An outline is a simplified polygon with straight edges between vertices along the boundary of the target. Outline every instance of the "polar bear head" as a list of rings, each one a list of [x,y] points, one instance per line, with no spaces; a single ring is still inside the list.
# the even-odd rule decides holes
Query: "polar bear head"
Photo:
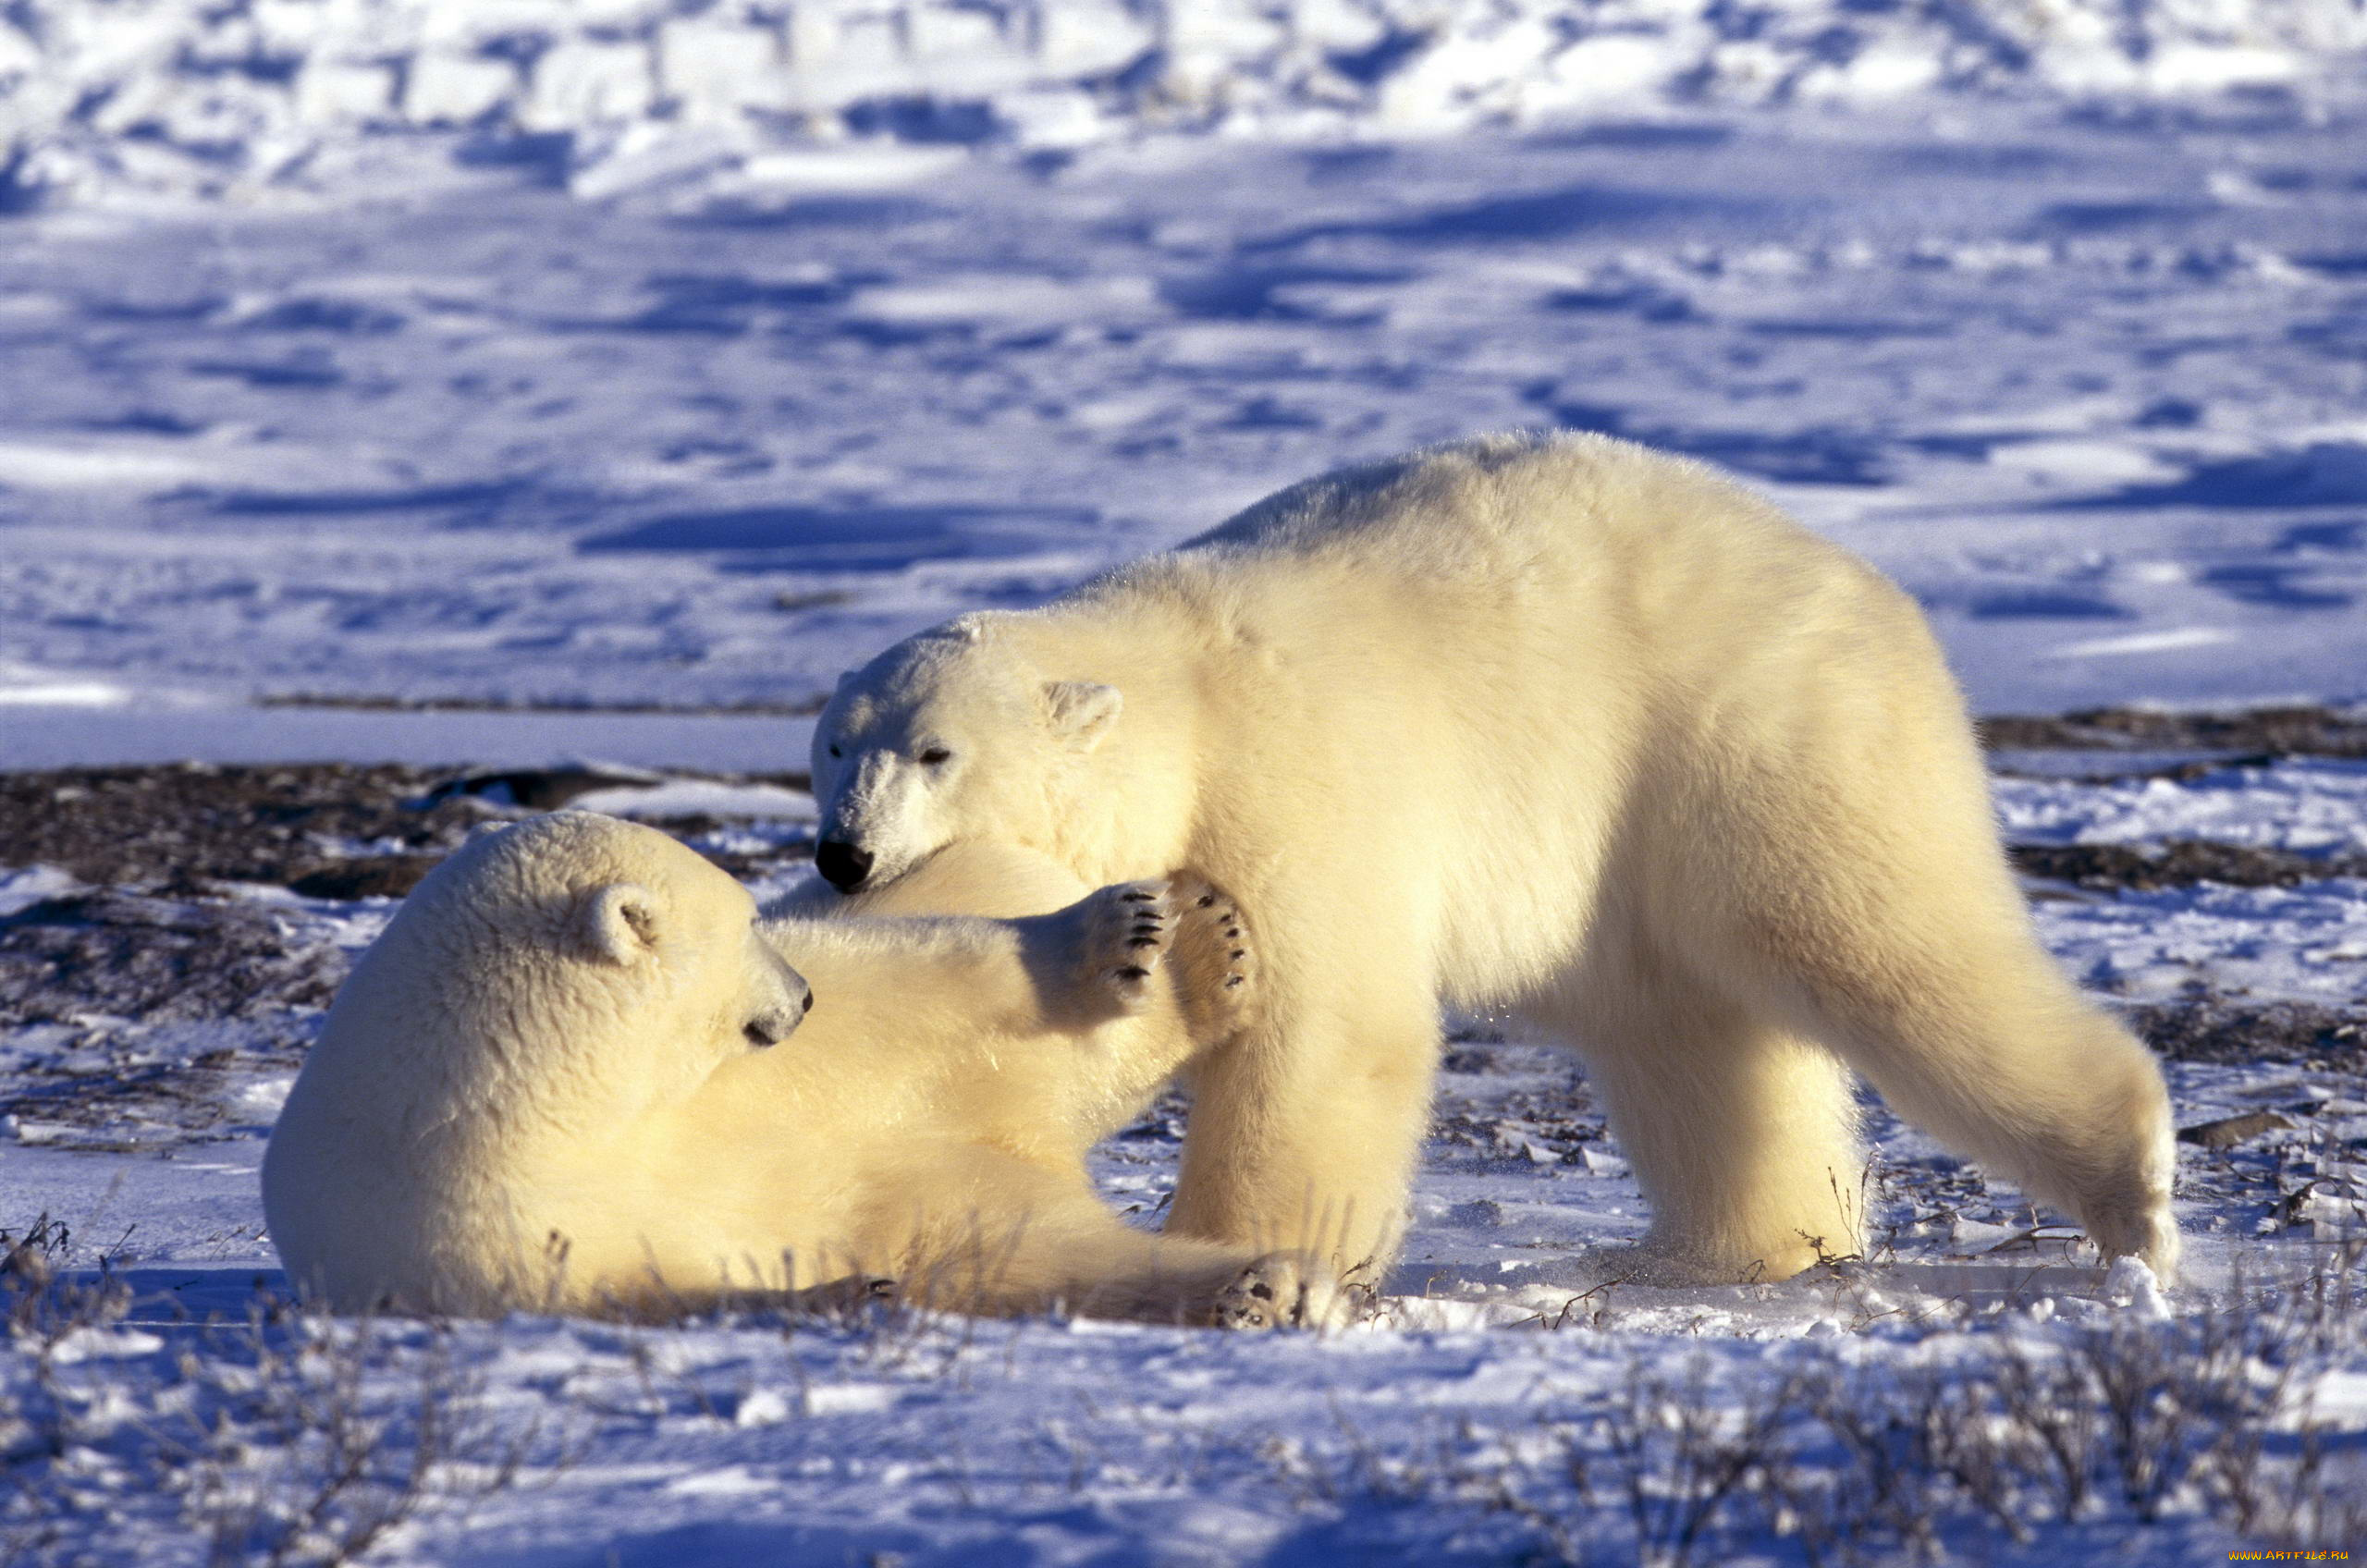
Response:
[[[816,722],[811,772],[821,819],[816,867],[841,893],[893,880],[947,844],[979,835],[1041,846],[1058,839],[1058,791],[1048,786],[1101,744],[1119,718],[1123,703],[1116,688],[1093,681],[1047,679],[997,632],[1002,617],[969,615],[891,647],[862,669],[846,674]]]
[[[756,933],[754,898],[726,873],[661,832],[591,812],[560,812],[480,835],[426,877],[346,983],[325,1031],[324,1047],[351,1035],[382,1047],[391,1027],[401,1030],[406,1051],[456,1080],[487,1072],[507,1082],[593,1091],[622,1112],[686,1095],[726,1060],[779,1043],[795,1029],[813,1002],[808,986]]]
[[[756,934],[754,900],[733,878],[661,832],[591,813],[568,811],[479,835],[424,878],[345,982],[275,1129],[262,1171],[266,1219],[292,1279],[343,1310],[399,1298],[423,1309],[476,1311],[533,1298],[545,1230],[533,1177],[587,1148],[613,1146],[666,1108],[687,1102],[723,1067],[784,1039],[803,1020],[813,999],[807,984]]]

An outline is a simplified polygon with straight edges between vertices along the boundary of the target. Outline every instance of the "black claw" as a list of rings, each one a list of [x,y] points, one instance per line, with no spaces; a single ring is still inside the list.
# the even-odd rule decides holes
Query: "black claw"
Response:
[[[1154,901],[1158,895],[1142,891],[1131,891],[1121,896],[1122,900],[1127,901],[1144,902]]]
[[[1245,956],[1245,949],[1235,949],[1229,951],[1229,960],[1240,960]]]
[[[1114,972],[1119,978],[1130,981],[1147,979],[1149,974],[1147,969],[1134,965],[1127,965],[1118,969]]]
[[[1225,928],[1224,934],[1229,937],[1236,938],[1240,937],[1241,931],[1239,925],[1230,925]]]
[[[1213,893],[1202,895],[1196,901],[1197,907],[1205,908],[1212,906],[1216,900]]]
[[[1250,1287],[1249,1294],[1262,1300],[1272,1300],[1274,1292],[1270,1284],[1262,1280]]]
[[[1131,939],[1127,945],[1131,949],[1156,948],[1159,944],[1156,938],[1148,937],[1137,937]]]
[[[1228,978],[1225,983],[1227,988],[1236,987],[1243,984],[1243,977],[1239,975],[1234,975]]]

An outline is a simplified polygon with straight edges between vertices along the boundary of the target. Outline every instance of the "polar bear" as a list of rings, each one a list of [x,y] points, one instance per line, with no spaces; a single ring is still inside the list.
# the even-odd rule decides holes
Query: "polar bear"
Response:
[[[1576,1045],[1654,1210],[1650,1233],[1620,1269],[1667,1282],[1780,1278],[1861,1245],[1853,1068],[1906,1117],[2077,1218],[2102,1252],[2173,1268],[2172,1133],[2163,1079],[2145,1049],[2076,992],[2040,948],[2002,855],[1965,706],[1914,602],[1872,570],[1707,466],[1599,435],[1506,434],[1419,452],[1291,486],[1181,547],[1121,567],[1032,611],[969,614],[895,645],[840,682],[813,741],[822,874],[843,889],[905,876],[950,844],[993,838],[1041,851],[1096,885],[1191,864],[1258,915],[1267,967],[1247,1026],[1202,1060],[1170,1234],[1320,1252],[1345,1268],[1384,1265],[1395,1248],[1429,1101],[1441,1001],[1518,1015]]]
[[[1221,1039],[1254,986],[1256,954],[1238,912],[1212,889],[1143,881],[1090,893],[1065,870],[1022,852],[980,846],[868,900],[877,916],[960,903],[1059,911],[1027,919],[839,918],[757,925],[752,897],[727,875],[661,832],[579,811],[536,818],[473,840],[424,879],[343,986],[273,1134],[263,1172],[269,1231],[298,1289],[337,1309],[487,1315],[520,1307],[666,1315],[734,1297],[884,1274],[914,1299],[1005,1314],[1064,1304],[1083,1313],[1244,1326],[1343,1321],[1352,1304],[1311,1261],[1130,1229],[1094,1197],[1082,1163],[1087,1146],[1131,1118],[1201,1040]]]

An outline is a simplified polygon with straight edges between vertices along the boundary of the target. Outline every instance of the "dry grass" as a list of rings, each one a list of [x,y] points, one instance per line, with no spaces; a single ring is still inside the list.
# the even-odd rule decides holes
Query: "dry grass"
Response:
[[[1782,1540],[1813,1565],[2008,1559],[2153,1531],[2292,1549],[2345,1545],[2367,1537],[2367,1453],[2312,1407],[2318,1373],[2367,1352],[2367,1282],[2358,1248],[2343,1248],[2301,1286],[2240,1292],[2231,1305],[2165,1322],[2121,1313],[2087,1324],[2042,1324],[2024,1317],[1892,1338],[1878,1348],[1857,1337],[1769,1345],[1762,1358],[1637,1359],[1609,1387],[1546,1414],[1527,1431],[1433,1433],[1411,1444],[1381,1441],[1343,1415],[1340,1448],[1312,1456],[1301,1443],[1269,1443],[1269,1464],[1308,1501],[1342,1510],[1446,1506],[1520,1526],[1539,1562],[1642,1563],[1662,1568],[1722,1562]]]
[[[260,1295],[244,1321],[155,1326],[125,1322],[133,1296],[104,1256],[95,1269],[65,1268],[74,1250],[66,1228],[44,1219],[7,1243],[0,1275],[9,1363],[0,1379],[0,1564],[82,1562],[91,1550],[94,1517],[135,1528],[166,1525],[190,1562],[213,1568],[334,1568],[360,1562],[401,1525],[432,1513],[448,1517],[516,1483],[530,1461],[545,1470],[562,1461],[534,1430],[501,1432],[484,1415],[483,1391],[455,1356],[449,1332],[435,1325],[341,1321],[297,1314],[283,1302]]]

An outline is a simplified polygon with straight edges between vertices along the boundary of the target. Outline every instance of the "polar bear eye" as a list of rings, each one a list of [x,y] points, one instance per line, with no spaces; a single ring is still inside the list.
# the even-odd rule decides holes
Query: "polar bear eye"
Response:
[[[833,743],[828,746],[828,754],[834,759],[842,756],[841,748],[837,744]]]
[[[917,760],[925,766],[938,766],[949,761],[952,755],[949,749],[940,746],[932,746],[920,753]]]

